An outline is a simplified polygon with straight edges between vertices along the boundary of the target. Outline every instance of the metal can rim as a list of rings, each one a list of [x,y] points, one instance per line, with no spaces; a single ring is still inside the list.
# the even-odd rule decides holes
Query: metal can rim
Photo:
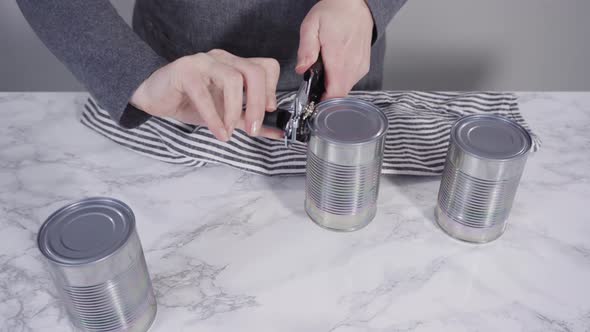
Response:
[[[530,134],[523,126],[516,122],[503,116],[491,114],[473,114],[471,115],[463,116],[454,123],[451,129],[451,143],[455,143],[457,147],[459,147],[462,153],[466,154],[479,159],[497,162],[503,162],[517,160],[527,156],[532,148],[532,138]],[[465,148],[464,143],[457,137],[460,126],[465,122],[477,118],[484,118],[498,120],[513,126],[522,133],[525,140],[525,147],[518,153],[510,157],[504,158],[491,158],[474,153]]]
[[[126,204],[120,200],[108,197],[96,196],[94,197],[89,197],[72,202],[60,208],[54,212],[48,217],[46,219],[39,229],[37,236],[37,243],[39,251],[41,252],[43,256],[54,264],[67,267],[75,267],[98,263],[106,260],[115,255],[124,248],[129,239],[134,232],[136,227],[135,222],[135,216],[131,208]],[[105,254],[96,259],[82,259],[78,261],[72,261],[58,260],[59,255],[51,254],[44,242],[44,237],[47,233],[47,229],[50,225],[59,215],[86,203],[99,201],[108,202],[116,204],[126,211],[125,211],[129,217],[129,228],[125,236],[121,239],[121,243],[115,248],[106,252]]]
[[[342,144],[344,143],[350,146],[356,146],[374,142],[382,138],[387,132],[389,125],[387,116],[381,109],[372,103],[359,98],[349,97],[343,97],[341,98],[334,98],[323,101],[316,105],[316,109],[332,106],[331,104],[352,103],[371,109],[372,111],[376,111],[383,123],[383,127],[379,133],[368,139],[350,142],[346,141],[342,141],[323,136],[321,136],[322,141],[334,144]],[[319,137],[317,130],[314,125],[315,121],[308,121],[307,125],[311,133]]]

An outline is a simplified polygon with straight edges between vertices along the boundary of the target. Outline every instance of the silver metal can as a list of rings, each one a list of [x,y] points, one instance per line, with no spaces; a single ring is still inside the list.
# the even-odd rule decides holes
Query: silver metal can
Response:
[[[364,227],[374,218],[377,208],[377,201],[384,143],[388,123],[386,115],[377,107],[366,101],[350,98],[338,98],[319,103],[309,124],[311,133],[308,145],[306,175],[306,188],[305,209],[310,218],[319,225],[332,230],[351,231]]]
[[[81,331],[130,331],[134,332],[147,331],[155,319],[156,311],[156,303],[141,244],[136,231],[134,213],[125,203],[110,198],[88,198],[63,207],[51,215],[40,228],[37,239],[39,249],[46,259],[51,275],[73,325]]]
[[[502,235],[506,227],[508,218],[532,143],[531,135],[520,125],[503,117],[492,115],[470,115],[460,119],[452,127],[448,152],[440,186],[435,214],[438,223],[442,229],[454,238],[470,242],[481,243],[492,241]]]

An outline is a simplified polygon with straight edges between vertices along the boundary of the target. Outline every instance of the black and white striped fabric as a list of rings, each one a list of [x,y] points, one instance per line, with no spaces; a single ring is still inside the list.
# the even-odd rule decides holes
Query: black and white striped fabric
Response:
[[[437,175],[442,173],[448,144],[448,138],[452,124],[462,116],[477,113],[487,113],[501,115],[519,123],[530,132],[533,138],[533,151],[539,150],[540,140],[531,130],[519,112],[517,100],[513,94],[490,92],[443,93],[421,92],[352,92],[351,96],[372,102],[382,109],[388,117],[389,129],[386,138],[383,162],[383,174]],[[166,162],[196,167],[200,167],[209,163],[222,164],[249,172],[266,175],[305,175],[306,155],[306,147],[304,143],[297,144],[291,148],[285,148],[282,141],[250,137],[243,132],[237,130],[228,143],[217,141],[206,127],[188,125],[169,119],[153,118],[137,128],[129,130],[121,128],[111,120],[107,112],[99,107],[90,97],[82,114],[81,123],[112,140],[134,151]],[[293,101],[294,93],[283,93],[278,96],[279,105],[286,107]]]

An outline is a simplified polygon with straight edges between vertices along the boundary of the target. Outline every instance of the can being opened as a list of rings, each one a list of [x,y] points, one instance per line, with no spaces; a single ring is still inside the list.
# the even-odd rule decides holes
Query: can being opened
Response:
[[[507,221],[532,143],[531,135],[520,125],[503,117],[492,115],[478,115],[464,116],[452,126],[448,152],[439,191],[435,216],[440,227],[454,238],[470,242],[482,243],[491,241],[501,236],[507,226]]]
[[[305,209],[310,218],[319,225],[332,230],[351,231],[364,227],[375,217],[385,136],[388,126],[387,117],[381,110],[371,103],[359,99],[347,98],[338,98],[322,102],[317,105],[310,126],[311,133],[308,145],[306,175],[306,188]]]
[[[134,214],[126,204],[110,198],[88,198],[63,207],[51,215],[41,227],[38,236],[38,245],[47,262],[56,287],[73,325],[80,331],[94,331],[143,332],[148,330],[155,318],[156,312],[156,303],[140,241],[136,231]]]

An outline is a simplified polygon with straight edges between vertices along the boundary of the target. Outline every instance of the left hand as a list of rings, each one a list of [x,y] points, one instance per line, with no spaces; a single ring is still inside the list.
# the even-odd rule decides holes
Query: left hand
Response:
[[[370,11],[365,0],[320,0],[309,12],[302,23],[300,31],[300,40],[296,72],[302,74],[317,60],[321,50],[325,71],[325,78],[326,92],[323,99],[346,96],[356,83],[362,79],[369,71],[372,37],[374,22]]]

